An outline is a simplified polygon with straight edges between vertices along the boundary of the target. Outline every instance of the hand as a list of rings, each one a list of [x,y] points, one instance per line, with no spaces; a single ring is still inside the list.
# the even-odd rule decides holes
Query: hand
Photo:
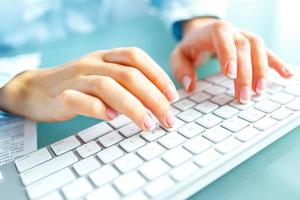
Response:
[[[0,89],[0,108],[4,110],[24,116],[39,121],[60,121],[69,119],[79,115],[83,115],[97,118],[105,120],[111,120],[116,117],[119,113],[123,113],[133,120],[142,130],[149,130],[154,128],[155,124],[148,111],[149,109],[165,127],[169,127],[173,126],[175,118],[170,110],[169,101],[174,101],[178,96],[175,87],[170,79],[164,71],[144,52],[137,48],[120,48],[110,50],[94,52],[74,61],[58,67],[33,71],[27,71],[17,76]]]
[[[290,78],[293,74],[277,56],[264,46],[263,40],[249,32],[237,29],[225,21],[209,18],[199,18],[187,22],[184,26],[184,35],[183,39],[174,50],[171,56],[170,62],[176,78],[188,92],[194,89],[197,79],[195,69],[200,63],[203,63],[208,54],[216,54],[219,61],[222,73],[235,80],[235,97],[242,103],[246,103],[251,99],[252,90],[258,94],[263,93],[267,86],[267,71],[269,67],[274,68],[283,78]]]

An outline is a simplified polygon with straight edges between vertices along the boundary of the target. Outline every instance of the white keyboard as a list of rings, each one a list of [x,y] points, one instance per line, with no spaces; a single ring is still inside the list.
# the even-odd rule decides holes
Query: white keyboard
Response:
[[[165,129],[159,126],[153,132],[143,132],[125,116],[121,116],[110,122],[103,122],[37,151],[15,161],[15,164],[22,182],[30,199],[56,200],[67,199],[132,199],[136,200],[151,199],[177,199],[186,198],[202,188],[280,137],[299,124],[300,108],[300,73],[298,73],[293,80],[286,81],[274,75],[266,94],[253,97],[251,102],[246,105],[241,105],[234,100],[233,82],[220,74],[215,75],[198,82],[196,91],[190,94],[179,89],[180,99],[171,105],[178,119],[174,127],[170,129]]]

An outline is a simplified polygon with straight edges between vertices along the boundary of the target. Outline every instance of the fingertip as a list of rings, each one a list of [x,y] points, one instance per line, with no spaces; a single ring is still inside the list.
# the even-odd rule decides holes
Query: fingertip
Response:
[[[234,60],[230,60],[227,65],[227,73],[226,73],[228,77],[232,79],[236,79],[237,77],[237,62]]]
[[[184,75],[181,82],[183,87],[186,91],[189,91],[192,83],[192,78],[188,75]]]

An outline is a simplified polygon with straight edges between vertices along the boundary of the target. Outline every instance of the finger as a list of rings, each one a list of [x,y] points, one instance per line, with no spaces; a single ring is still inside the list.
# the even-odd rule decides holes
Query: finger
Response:
[[[269,66],[278,72],[282,77],[287,78],[291,78],[293,75],[293,73],[281,59],[275,54],[270,50],[269,49],[267,50],[268,60]]]
[[[65,111],[65,113],[71,113],[75,115],[82,115],[97,118],[104,120],[111,120],[118,116],[118,113],[113,109],[107,106],[98,98],[78,91],[69,89],[64,91],[58,97],[62,104]]]
[[[132,47],[130,48],[119,48],[108,51],[103,55],[103,59],[105,62],[116,63],[133,67],[135,67],[141,71],[150,81],[154,83],[159,90],[164,94],[169,101],[174,101],[178,99],[178,94],[174,85],[169,77],[155,61],[143,51],[138,48]]]
[[[246,104],[250,100],[251,96],[252,74],[251,53],[250,44],[248,40],[242,35],[236,32],[235,37],[235,43],[237,50],[237,61],[238,67],[237,78],[235,81],[235,93],[237,98],[241,103]]]
[[[266,90],[267,86],[267,81],[266,76],[267,78],[268,63],[268,59],[266,49],[263,40],[259,38],[251,33],[247,32],[242,32],[243,35],[249,40],[251,48],[251,57],[253,73],[252,89],[258,94],[262,93]]]

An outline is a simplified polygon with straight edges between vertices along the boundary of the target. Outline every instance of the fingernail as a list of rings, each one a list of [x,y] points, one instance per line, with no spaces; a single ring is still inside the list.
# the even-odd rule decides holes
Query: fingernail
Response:
[[[257,94],[261,94],[265,92],[263,91],[265,91],[267,86],[267,82],[265,78],[261,78],[257,80],[256,87],[256,92]]]
[[[117,117],[118,116],[118,112],[110,108],[107,108],[106,110],[106,114],[108,118],[112,120],[113,119]]]
[[[243,104],[247,104],[249,101],[251,97],[251,91],[250,87],[246,86],[244,88],[243,86],[240,90],[240,102]]]
[[[147,114],[144,120],[144,127],[148,130],[153,130],[154,129],[156,125],[153,119]]]
[[[177,92],[175,87],[170,83],[169,83],[166,89],[165,94],[169,101],[171,102],[175,101],[179,99],[179,96]]]
[[[287,75],[292,76],[293,76],[294,73],[288,68],[286,67],[285,66],[284,71],[285,71]]]
[[[175,123],[176,118],[175,117],[173,113],[171,112],[173,111],[168,111],[167,115],[166,116],[166,121],[169,126],[169,127],[173,127]]]
[[[236,79],[237,77],[237,65],[236,61],[232,60],[228,63],[227,68],[227,75],[232,79]]]
[[[183,88],[187,91],[188,91],[192,81],[190,77],[186,75],[184,77],[183,75],[182,82]]]

